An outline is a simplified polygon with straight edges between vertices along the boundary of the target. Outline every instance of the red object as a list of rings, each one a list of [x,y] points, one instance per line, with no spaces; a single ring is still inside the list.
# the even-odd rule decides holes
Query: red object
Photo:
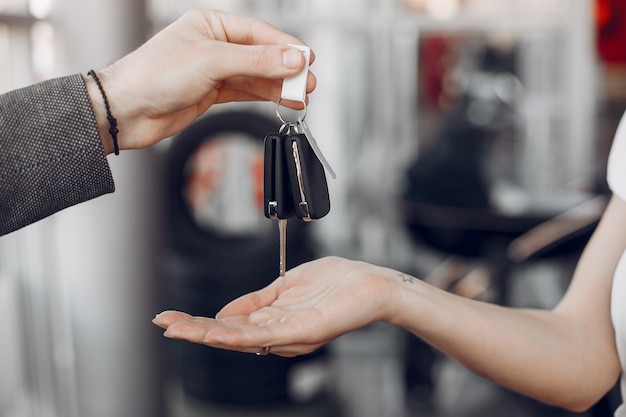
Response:
[[[253,178],[253,182],[255,202],[260,212],[264,212],[264,156],[262,152],[259,152],[252,162],[251,167],[251,174]]]
[[[596,0],[595,7],[595,14],[597,33],[597,42],[598,52],[602,60],[608,63],[619,64],[626,64],[626,0]]]

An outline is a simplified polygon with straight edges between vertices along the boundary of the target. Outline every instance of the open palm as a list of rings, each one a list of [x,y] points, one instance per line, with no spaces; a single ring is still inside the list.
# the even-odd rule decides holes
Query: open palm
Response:
[[[392,272],[388,269],[335,257],[327,257],[298,266],[263,289],[245,295],[229,303],[217,314],[216,318],[196,317],[178,311],[167,311],[160,314],[154,319],[154,323],[166,329],[165,336],[203,344],[217,348],[247,352],[259,352],[261,347],[270,346],[273,354],[290,357],[312,352],[340,335],[385,318],[386,310],[391,292],[389,279],[383,278]]]

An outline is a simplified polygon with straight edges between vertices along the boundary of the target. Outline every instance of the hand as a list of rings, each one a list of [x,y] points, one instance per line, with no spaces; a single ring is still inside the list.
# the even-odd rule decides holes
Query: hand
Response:
[[[299,40],[259,20],[213,11],[190,11],[157,34],[137,50],[97,73],[108,97],[112,113],[118,120],[118,139],[120,149],[144,148],[175,134],[190,124],[213,104],[236,101],[265,100],[278,101],[283,78],[297,73],[305,65],[303,54],[286,44],[303,44]],[[91,77],[85,77],[106,153],[113,151],[102,97]],[[309,73],[306,92],[311,92],[315,86],[315,77]],[[303,104],[283,101],[288,107],[299,108]]]
[[[390,314],[392,279],[395,271],[367,264],[334,257],[327,257],[298,266],[263,289],[243,296],[226,305],[217,315],[215,319],[191,316],[182,312],[168,311],[160,313],[153,322],[166,330],[165,336],[204,344],[213,347],[244,352],[255,353],[265,346],[270,346],[272,354],[289,357],[310,353],[339,336],[373,322],[388,319]]]

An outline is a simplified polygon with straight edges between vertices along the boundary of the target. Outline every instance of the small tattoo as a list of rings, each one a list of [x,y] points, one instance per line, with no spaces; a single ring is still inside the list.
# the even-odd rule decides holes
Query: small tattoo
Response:
[[[401,273],[399,271],[398,275],[402,278],[403,282],[407,282],[413,284],[413,283],[416,278],[413,277],[403,273]]]

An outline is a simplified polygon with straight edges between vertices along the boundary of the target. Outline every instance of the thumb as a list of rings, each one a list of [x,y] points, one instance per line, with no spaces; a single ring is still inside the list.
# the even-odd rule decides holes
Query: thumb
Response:
[[[279,278],[265,288],[246,294],[232,301],[222,308],[216,315],[216,319],[222,319],[230,316],[247,315],[264,307],[271,305],[278,297],[280,293],[280,278]]]
[[[281,46],[275,45],[244,45],[228,43],[223,42],[221,46],[227,49],[226,53],[219,56],[227,56],[228,58],[215,67],[215,77],[220,80],[224,80],[236,76],[248,76],[260,78],[277,79],[284,78],[298,73],[304,67],[305,63],[304,55],[300,50],[285,45]]]

